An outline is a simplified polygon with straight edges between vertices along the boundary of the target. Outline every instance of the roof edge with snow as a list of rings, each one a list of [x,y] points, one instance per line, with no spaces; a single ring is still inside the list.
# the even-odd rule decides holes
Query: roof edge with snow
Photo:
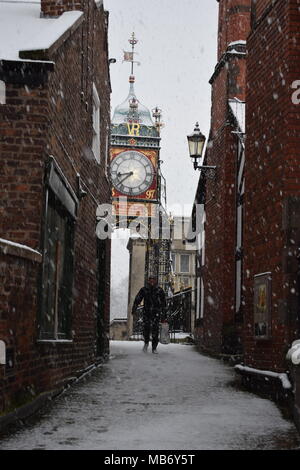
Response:
[[[19,55],[20,59],[42,60],[42,61],[49,60],[51,56],[74,32],[82,23],[84,19],[84,15],[82,11],[69,11],[63,13],[55,22],[55,23],[47,32],[44,37],[40,37],[33,41],[32,42],[32,46],[30,45],[24,50],[19,50]]]
[[[7,255],[28,259],[35,262],[42,263],[42,254],[38,251],[26,245],[21,244],[8,240],[0,238],[0,253]]]
[[[226,51],[223,54],[220,58],[217,64],[216,64],[214,72],[209,81],[210,84],[212,84],[220,72],[227,62],[233,58],[239,58],[237,59],[245,58],[246,56],[246,52],[247,42],[242,40],[238,40],[238,41],[231,42],[227,47]]]

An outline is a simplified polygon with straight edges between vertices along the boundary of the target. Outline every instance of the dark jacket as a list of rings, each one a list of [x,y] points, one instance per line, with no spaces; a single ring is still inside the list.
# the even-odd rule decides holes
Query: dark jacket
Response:
[[[136,297],[133,305],[132,312],[134,313],[140,303],[144,300],[144,315],[148,317],[152,317],[158,313],[164,318],[166,311],[166,298],[163,289],[157,286],[149,286],[151,285],[141,288]]]

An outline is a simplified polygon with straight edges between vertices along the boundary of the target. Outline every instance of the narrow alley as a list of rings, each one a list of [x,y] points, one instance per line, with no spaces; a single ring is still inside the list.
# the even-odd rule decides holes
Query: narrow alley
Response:
[[[218,360],[199,354],[193,345],[172,344],[159,346],[159,354],[142,353],[142,342],[111,341],[110,360],[63,393],[36,417],[12,435],[3,437],[0,442],[0,450],[29,450],[36,449],[59,450],[176,450],[180,449],[213,450],[287,450],[300,448],[300,440],[294,424],[285,418],[277,406],[271,401],[239,389],[235,383],[235,375],[232,367]]]

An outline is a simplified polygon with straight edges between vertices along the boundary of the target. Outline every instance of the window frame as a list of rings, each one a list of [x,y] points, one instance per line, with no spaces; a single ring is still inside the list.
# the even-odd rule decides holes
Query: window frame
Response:
[[[172,268],[174,273],[176,273],[176,253],[172,252],[171,255]]]
[[[77,216],[78,204],[78,200],[70,185],[53,157],[51,156],[47,166],[46,175],[45,208],[43,239],[43,261],[41,275],[39,302],[39,337],[38,342],[51,342],[55,341],[72,342],[71,333],[72,307],[72,291],[74,279],[74,250],[75,228]],[[57,257],[57,263],[55,260],[53,271],[51,277],[49,274],[50,266],[53,261],[53,251],[51,262],[49,259],[49,245],[54,245],[53,241],[56,242],[54,250]],[[65,228],[56,235],[51,230],[51,223],[55,217],[58,222],[62,224]],[[46,304],[49,300],[49,294],[53,299],[51,309],[53,312],[53,317],[45,321],[46,309]],[[55,285],[45,289],[46,283],[51,284],[51,279],[55,281]],[[63,258],[63,265],[60,265],[59,260]],[[64,243],[60,243],[63,239]]]
[[[190,254],[181,253],[180,256],[180,273],[187,274],[191,273],[190,272]],[[187,270],[182,270],[182,257],[187,257],[188,261],[188,270],[186,271]]]
[[[2,80],[0,80],[0,105],[6,105],[6,83]]]

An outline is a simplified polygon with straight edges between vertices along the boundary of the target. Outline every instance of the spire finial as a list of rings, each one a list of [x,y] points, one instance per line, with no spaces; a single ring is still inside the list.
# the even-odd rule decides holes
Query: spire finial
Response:
[[[132,46],[134,49],[134,47],[138,42],[138,41],[135,36],[135,34],[133,31],[131,38],[130,37],[129,42]]]
[[[134,60],[135,49],[135,45],[139,42],[138,41],[135,36],[135,33],[133,32],[131,37],[128,41],[131,45],[132,46],[132,50],[127,52],[128,51],[123,51],[124,53],[124,59],[123,61],[131,62],[131,73],[130,80],[129,80],[132,84],[134,81],[133,68],[133,64],[136,63],[139,65],[140,65],[140,63]]]
[[[134,50],[135,46],[138,42],[138,41],[135,36],[135,34],[133,31],[131,38],[129,40],[130,45],[131,43],[132,48],[132,52],[131,69],[131,74],[133,77],[133,72],[134,56]]]
[[[162,114],[161,108],[160,110],[157,106],[152,110],[152,116],[154,117],[155,121],[155,126],[159,135],[160,135],[161,129],[163,126],[164,128],[164,124],[161,120]]]

